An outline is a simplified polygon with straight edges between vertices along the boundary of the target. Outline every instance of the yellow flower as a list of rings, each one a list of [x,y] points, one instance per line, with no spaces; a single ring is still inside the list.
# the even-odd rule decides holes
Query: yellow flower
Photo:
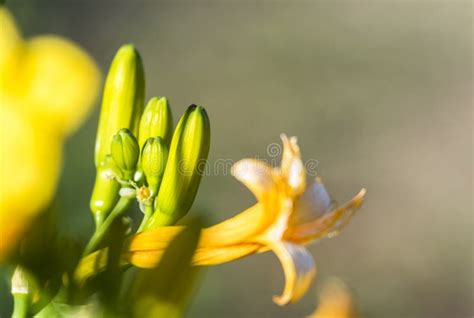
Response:
[[[275,296],[274,301],[281,306],[296,301],[304,295],[315,276],[316,271],[313,259],[305,245],[323,237],[330,237],[337,234],[363,202],[366,191],[363,189],[347,203],[339,207],[335,207],[319,178],[307,182],[304,168],[295,137],[289,139],[282,134],[284,147],[281,168],[273,168],[263,162],[251,159],[245,159],[238,162],[232,168],[233,175],[250,189],[258,200],[256,204],[243,212],[221,223],[202,230],[198,245],[192,261],[193,265],[213,265],[225,263],[251,254],[272,250],[277,256],[282,264],[286,278],[285,287],[281,296]],[[154,268],[159,264],[164,252],[175,237],[185,230],[185,226],[168,226],[142,232],[131,237],[128,242],[123,256],[124,262],[143,268]],[[105,268],[107,261],[107,249],[102,249],[87,256],[80,262],[75,274],[76,280],[81,283]]]
[[[70,41],[54,36],[39,36],[27,41],[22,39],[10,14],[4,7],[0,7],[0,144],[1,157],[0,162],[0,263],[3,262],[13,247],[25,233],[35,216],[48,205],[54,194],[61,165],[61,150],[64,139],[76,129],[88,113],[97,94],[100,78],[99,71],[94,61],[84,52]]]
[[[304,246],[309,243],[323,237],[335,235],[361,205],[366,192],[363,188],[353,199],[340,207],[335,208],[319,177],[307,183],[304,166],[300,156],[299,148],[295,136],[289,139],[282,134],[283,148],[281,168],[273,168],[264,162],[252,159],[245,159],[238,162],[232,167],[232,174],[254,194],[258,202],[247,210],[217,225],[204,229],[193,261],[194,265],[211,265],[224,263],[252,253],[272,250],[277,256],[282,264],[286,280],[282,296],[274,296],[274,301],[281,306],[296,301],[304,295],[315,276],[316,269],[312,256]],[[148,268],[156,266],[168,241],[183,229],[177,226],[160,228],[139,234],[131,239],[126,257],[129,262],[139,267]]]
[[[319,303],[318,308],[307,318],[355,318],[357,315],[352,297],[346,285],[340,280],[333,278],[324,284],[319,299]]]

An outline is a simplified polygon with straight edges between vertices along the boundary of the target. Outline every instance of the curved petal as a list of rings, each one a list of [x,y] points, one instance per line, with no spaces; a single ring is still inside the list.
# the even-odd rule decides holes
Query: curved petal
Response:
[[[366,189],[362,189],[361,191],[348,202],[338,209],[343,211],[341,218],[338,219],[327,234],[328,237],[333,237],[339,234],[339,233],[349,222],[352,217],[355,213],[360,207],[363,203],[366,193]]]
[[[243,244],[206,248],[198,248],[195,252],[192,262],[193,265],[205,266],[222,264],[233,261],[258,251],[261,246],[255,243],[249,243],[247,244]],[[124,259],[128,262],[140,268],[153,268],[158,265],[166,249],[167,248],[161,248],[161,249],[130,251],[124,254]]]
[[[330,197],[319,176],[315,181],[308,186],[303,194],[295,201],[295,211],[292,215],[290,221],[290,226],[296,226],[313,221],[330,211],[332,206],[332,202]]]
[[[239,244],[243,242],[248,241],[265,226],[266,218],[265,211],[260,203],[259,203],[229,219],[208,228],[202,229],[199,247],[206,248],[224,246],[235,244]],[[148,250],[152,250],[165,248],[174,237],[184,230],[184,226],[167,226],[145,231],[131,237],[128,243],[128,250],[132,252]]]
[[[90,111],[98,92],[100,77],[98,67],[91,57],[72,42],[55,36],[42,36],[33,39],[27,43],[26,52],[22,65],[23,79],[19,84],[24,86],[24,95],[27,105],[26,114],[30,114],[39,122],[44,123],[45,128],[53,127],[54,131],[62,135],[69,134],[75,130]]]
[[[265,216],[261,204],[257,204],[247,210],[223,222],[209,228],[203,229],[201,233],[201,237],[193,261],[194,265],[210,265],[219,264],[231,261],[257,251],[262,245],[252,242],[252,239],[262,226],[262,222],[265,222]],[[131,237],[128,243],[127,252],[124,257],[133,264],[139,267],[144,267],[149,268],[157,265],[164,251],[175,237],[186,228],[182,226],[170,226],[168,227],[162,227],[152,230],[145,231]]]
[[[260,203],[258,203],[235,216],[215,225],[205,229],[202,232],[200,246],[204,247],[219,246],[237,244],[248,241],[253,237],[267,228],[269,223],[271,223],[273,219],[267,210],[267,206]]]
[[[312,221],[294,226],[289,228],[285,235],[285,239],[292,241],[292,242],[305,243],[327,236],[328,237],[332,237],[338,234],[342,228],[346,225],[357,210],[362,205],[366,192],[363,188],[360,192],[344,205],[335,209],[328,213]]]
[[[223,264],[231,261],[236,260],[256,252],[261,246],[261,245],[254,243],[244,243],[240,244],[232,245],[220,247],[204,248],[198,248],[196,251],[192,261],[193,265],[205,266]]]
[[[300,150],[297,144],[297,138],[295,137],[288,138],[285,134],[281,134],[281,138],[283,143],[283,150],[281,166],[281,171],[282,175],[295,195],[298,195],[304,192],[306,185],[306,175],[303,163],[301,159]]]
[[[254,159],[244,159],[235,163],[232,167],[231,172],[234,177],[245,185],[255,196],[259,200],[263,199],[266,195],[274,190],[276,186],[276,184],[273,173],[272,167],[261,161]]]
[[[269,245],[270,249],[277,255],[282,265],[285,276],[285,286],[282,295],[273,297],[274,302],[281,306],[298,301],[307,291],[315,277],[316,273],[316,267],[313,259],[311,255],[303,246],[285,242],[276,242]]]

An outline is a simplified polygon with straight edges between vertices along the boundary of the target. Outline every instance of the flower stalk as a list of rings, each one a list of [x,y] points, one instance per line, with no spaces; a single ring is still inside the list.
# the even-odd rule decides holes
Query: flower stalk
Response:
[[[101,225],[96,228],[96,230],[86,246],[83,252],[83,256],[88,255],[99,247],[103,241],[111,227],[114,221],[119,217],[123,215],[132,202],[134,198],[126,197],[121,197],[116,205],[111,212],[103,222]]]

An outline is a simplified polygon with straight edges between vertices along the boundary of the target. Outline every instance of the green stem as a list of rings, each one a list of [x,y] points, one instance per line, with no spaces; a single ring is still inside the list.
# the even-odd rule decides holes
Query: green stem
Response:
[[[103,213],[96,213],[94,218],[96,231],[103,223],[105,218]]]
[[[13,294],[14,300],[14,311],[12,315],[12,318],[24,318],[28,317],[30,299],[28,294]]]
[[[89,254],[95,250],[101,244],[109,229],[117,217],[121,216],[129,206],[133,199],[125,197],[121,197],[120,199],[110,214],[96,230],[86,246],[83,253],[83,257]]]
[[[144,216],[140,225],[137,231],[137,233],[142,232],[145,228],[148,222],[154,211],[153,210],[153,204],[151,204],[145,206],[145,211]]]

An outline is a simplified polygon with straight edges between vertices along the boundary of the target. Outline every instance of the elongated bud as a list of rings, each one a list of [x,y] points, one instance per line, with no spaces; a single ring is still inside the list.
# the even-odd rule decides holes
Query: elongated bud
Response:
[[[113,159],[117,166],[121,171],[124,179],[128,180],[132,178],[135,171],[139,156],[140,150],[136,139],[129,129],[123,128],[115,135],[112,140],[111,151],[111,155]]]
[[[142,151],[141,165],[147,181],[149,187],[151,191],[152,196],[156,195],[164,173],[167,162],[168,154],[168,149],[166,144],[164,140],[160,137],[153,137],[155,138],[150,138],[146,141]]]
[[[141,58],[133,45],[128,44],[121,47],[118,51],[110,67],[106,81],[104,91],[95,148],[95,162],[97,167],[104,159],[106,155],[110,153],[110,146],[114,135],[120,128],[128,128],[134,135],[138,135],[138,130],[140,118],[143,111],[144,103],[144,90],[145,84],[144,73]]]
[[[115,163],[115,162],[111,157],[111,155],[107,155],[105,159],[97,169],[96,178],[90,202],[90,208],[94,216],[97,225],[101,224],[109,212],[113,209],[119,198],[120,185],[117,181],[115,177],[123,178],[120,170]]]
[[[140,121],[139,132],[139,145],[142,150],[146,141],[151,137],[161,137],[168,147],[172,138],[173,124],[172,115],[168,101],[166,97],[152,97],[146,106]]]
[[[186,214],[190,208],[195,198],[203,172],[203,165],[205,165],[208,154],[210,143],[210,124],[206,111],[200,106],[191,105],[180,120],[173,136],[170,148],[168,160],[159,193],[155,201],[155,211],[146,227],[151,228],[155,228],[161,226],[173,224]]]
[[[105,168],[101,165],[106,165],[105,160],[110,151],[113,136],[122,128],[127,128],[136,135],[138,132],[139,121],[143,111],[144,101],[144,90],[145,84],[144,73],[141,59],[138,53],[132,45],[128,44],[121,47],[118,51],[110,67],[105,84],[95,148],[95,163],[97,170],[97,174],[91,201],[91,208],[97,223],[104,219],[116,204],[118,197],[119,185],[116,180],[104,176],[104,170],[109,170],[109,168]],[[110,201],[115,198],[114,202]]]

